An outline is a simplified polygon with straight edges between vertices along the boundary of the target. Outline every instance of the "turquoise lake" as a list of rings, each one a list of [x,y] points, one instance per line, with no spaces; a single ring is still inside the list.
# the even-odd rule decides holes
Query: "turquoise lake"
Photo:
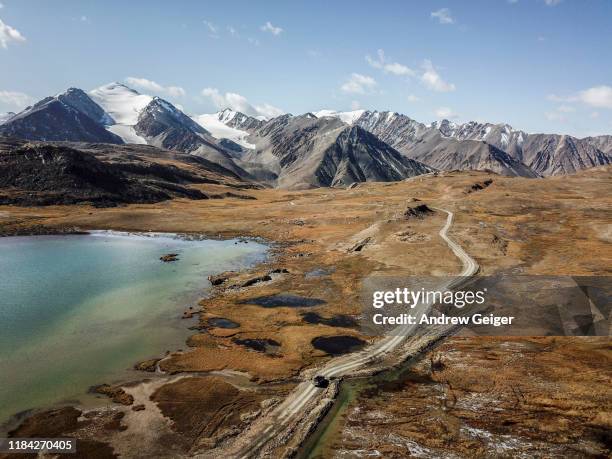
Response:
[[[138,361],[162,355],[167,350],[184,349],[190,323],[180,318],[184,310],[205,295],[210,286],[206,276],[214,273],[247,268],[265,259],[267,250],[265,245],[251,241],[246,243],[235,240],[218,241],[214,240],[190,241],[168,235],[130,235],[121,233],[95,232],[87,235],[16,237],[0,238],[0,425],[17,412],[83,399],[89,387],[96,384],[120,381],[135,374],[130,368]],[[179,261],[164,264],[158,257],[168,253],[179,253]]]

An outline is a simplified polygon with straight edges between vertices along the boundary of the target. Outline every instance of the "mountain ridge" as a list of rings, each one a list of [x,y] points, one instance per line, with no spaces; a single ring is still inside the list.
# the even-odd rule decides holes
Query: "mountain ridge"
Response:
[[[612,163],[612,136],[587,137],[580,139],[572,136],[557,134],[530,134],[513,128],[507,124],[480,123],[473,121],[461,124],[454,123],[446,119],[426,125],[397,112],[377,111],[332,112],[324,109],[323,116],[333,116],[346,119],[353,119],[352,123],[367,129],[409,157],[421,160],[435,167],[441,167],[442,161],[432,161],[430,153],[434,151],[448,156],[454,153],[462,153],[457,163],[446,162],[443,167],[460,168],[467,155],[473,158],[481,147],[473,141],[483,142],[505,152],[515,160],[523,163],[538,175],[561,175],[576,172],[583,169]],[[476,169],[482,169],[483,165],[473,164]]]
[[[612,163],[612,136],[598,136],[581,139],[560,134],[528,134],[505,124],[471,122],[460,124],[445,120],[424,124],[398,112],[359,110],[344,112],[326,110],[298,115],[286,114],[269,119],[255,117],[227,108],[213,114],[191,115],[164,99],[143,94],[117,81],[86,92],[76,87],[42,100],[19,113],[6,116],[0,127],[0,134],[29,140],[145,144],[168,150],[197,155],[221,166],[245,180],[261,181],[269,185],[290,188],[326,186],[344,186],[356,181],[393,181],[436,170],[489,170],[503,175],[529,177],[569,174],[584,169]]]

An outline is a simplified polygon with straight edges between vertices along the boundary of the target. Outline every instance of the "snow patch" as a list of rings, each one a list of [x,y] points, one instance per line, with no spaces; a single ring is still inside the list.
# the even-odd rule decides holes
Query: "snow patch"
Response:
[[[133,126],[122,125],[116,124],[116,125],[107,126],[107,130],[119,136],[125,143],[134,144],[147,144],[146,139],[138,135],[135,130]]]
[[[342,112],[331,110],[321,110],[313,113],[317,118],[328,117],[332,117],[337,118],[347,124],[351,125],[366,111],[362,109],[352,111]]]
[[[249,133],[226,125],[224,122],[229,122],[236,114],[235,112],[224,110],[225,111],[213,114],[206,114],[193,116],[192,119],[206,130],[210,132],[212,136],[218,139],[224,138],[229,139],[247,149],[255,149],[255,145],[248,142],[246,139],[249,135]]]
[[[0,125],[3,124],[9,120],[14,116],[15,116],[15,113],[11,112],[6,112],[8,113],[0,113]]]
[[[153,99],[151,96],[143,95],[132,89],[119,83],[112,83],[100,87],[89,92],[89,96],[108,113],[117,124],[132,126],[137,124],[139,114]]]

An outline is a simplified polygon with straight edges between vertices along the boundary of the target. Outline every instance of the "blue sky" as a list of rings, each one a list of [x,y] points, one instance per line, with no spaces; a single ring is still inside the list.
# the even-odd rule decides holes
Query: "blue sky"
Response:
[[[461,122],[469,120],[503,122],[531,132],[558,132],[582,136],[612,132],[612,2],[608,0],[552,0],[382,1],[369,5],[353,1],[186,1],[0,0],[0,112],[20,110],[27,103],[74,86],[88,90],[112,81],[128,81],[141,92],[165,97],[191,113],[213,112],[225,104],[254,114],[299,113],[327,108],[341,110],[360,108],[398,111],[426,123],[443,116]]]

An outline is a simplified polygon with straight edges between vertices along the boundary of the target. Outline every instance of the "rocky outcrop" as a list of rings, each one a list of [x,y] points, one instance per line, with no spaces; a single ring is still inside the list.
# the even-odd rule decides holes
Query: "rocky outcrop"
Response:
[[[131,394],[126,393],[124,389],[118,386],[113,386],[106,384],[102,384],[91,388],[93,392],[108,396],[113,402],[118,403],[124,405],[129,405],[133,404],[134,399]]]

